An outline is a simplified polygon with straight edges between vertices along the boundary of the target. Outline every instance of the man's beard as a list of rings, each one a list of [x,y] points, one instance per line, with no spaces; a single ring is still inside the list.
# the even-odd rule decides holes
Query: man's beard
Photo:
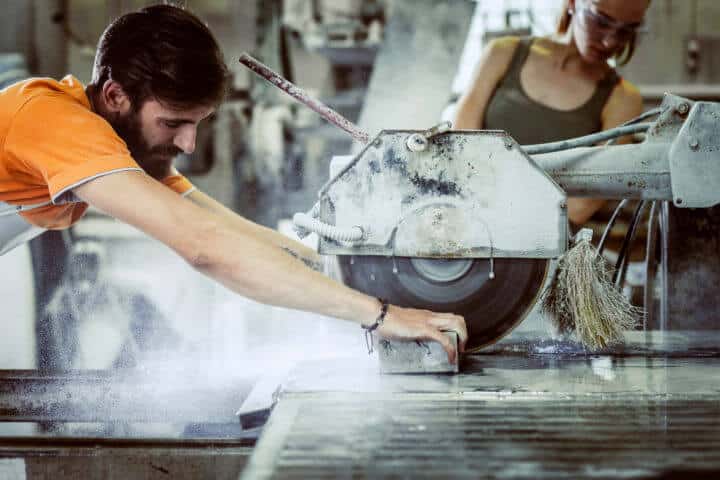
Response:
[[[109,122],[119,136],[124,140],[133,158],[146,173],[157,180],[162,180],[171,174],[172,161],[174,157],[181,153],[180,149],[174,145],[164,145],[150,146],[143,136],[138,113],[133,112],[123,116],[118,116]]]

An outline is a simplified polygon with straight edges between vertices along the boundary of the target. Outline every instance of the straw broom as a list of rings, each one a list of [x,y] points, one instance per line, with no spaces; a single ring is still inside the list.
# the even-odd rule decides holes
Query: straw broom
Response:
[[[543,299],[543,310],[551,315],[559,332],[565,334],[575,334],[580,343],[592,350],[605,348],[613,344],[622,342],[624,331],[635,327],[643,310],[632,305],[612,283],[612,269],[591,243],[592,231],[588,229],[582,229],[575,237],[573,247],[559,258],[556,271]]]

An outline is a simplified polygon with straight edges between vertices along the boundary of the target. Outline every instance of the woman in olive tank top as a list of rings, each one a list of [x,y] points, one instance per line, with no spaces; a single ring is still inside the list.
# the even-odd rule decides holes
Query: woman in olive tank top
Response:
[[[614,127],[642,113],[642,100],[636,88],[618,75],[607,61],[613,57],[619,65],[628,62],[634,50],[637,28],[641,23],[651,0],[564,0],[563,11],[556,34],[547,37],[529,38],[507,37],[494,40],[484,49],[471,87],[460,100],[454,123],[457,129],[498,129],[507,131],[521,144],[536,144],[580,136]],[[571,198],[568,203],[568,217],[573,224],[582,225],[603,205],[603,200]]]

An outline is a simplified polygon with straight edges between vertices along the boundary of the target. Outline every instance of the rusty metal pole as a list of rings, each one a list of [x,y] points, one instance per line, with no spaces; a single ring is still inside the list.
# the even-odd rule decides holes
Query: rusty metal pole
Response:
[[[339,113],[309,95],[303,90],[248,54],[243,52],[239,60],[239,62],[280,89],[301,103],[314,111],[327,121],[347,132],[354,139],[364,144],[368,143],[370,138],[368,134]]]

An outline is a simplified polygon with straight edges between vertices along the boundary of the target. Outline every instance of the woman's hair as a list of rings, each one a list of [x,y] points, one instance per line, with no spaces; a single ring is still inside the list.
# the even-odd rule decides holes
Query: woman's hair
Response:
[[[119,83],[128,95],[135,109],[139,109],[146,99],[155,99],[177,108],[218,105],[224,97],[229,81],[229,73],[219,46],[206,25],[191,13],[181,8],[169,5],[155,5],[121,16],[108,27],[100,38],[94,64],[92,83],[101,86],[106,80],[111,79]]]
[[[636,47],[637,33],[634,32],[626,44],[622,51],[615,55],[614,58],[618,66],[626,65],[631,59],[635,51]],[[569,0],[563,0],[562,5],[562,12],[556,29],[556,33],[561,34],[565,34],[571,26],[572,16],[569,10]]]

